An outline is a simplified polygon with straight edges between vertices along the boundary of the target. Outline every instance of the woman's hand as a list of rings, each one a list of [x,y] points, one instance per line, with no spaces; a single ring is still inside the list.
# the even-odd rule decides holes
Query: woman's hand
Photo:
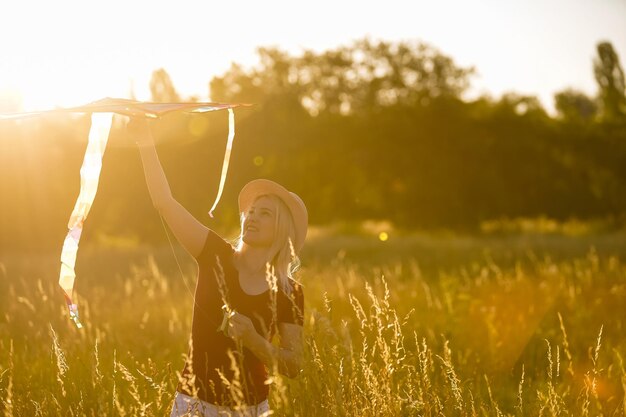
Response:
[[[250,318],[246,316],[236,312],[235,311],[228,321],[227,336],[228,336],[237,342],[241,342],[245,346],[249,345],[249,343],[253,337],[257,334],[256,330]]]
[[[139,116],[130,117],[130,119],[126,125],[127,130],[130,135],[134,138],[138,146],[146,146],[154,145],[154,141],[147,118]]]

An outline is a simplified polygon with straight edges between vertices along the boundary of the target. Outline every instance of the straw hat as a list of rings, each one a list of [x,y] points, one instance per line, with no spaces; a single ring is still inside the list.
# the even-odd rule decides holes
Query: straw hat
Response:
[[[246,184],[240,192],[238,200],[240,213],[245,213],[257,197],[268,194],[273,194],[280,198],[289,209],[293,219],[295,228],[295,235],[294,250],[299,253],[304,243],[307,234],[308,218],[308,213],[305,204],[299,196],[280,185],[275,182],[265,179],[256,179]]]

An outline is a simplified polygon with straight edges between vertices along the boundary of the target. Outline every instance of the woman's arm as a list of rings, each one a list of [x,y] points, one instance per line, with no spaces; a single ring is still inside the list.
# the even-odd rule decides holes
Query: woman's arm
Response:
[[[192,256],[197,257],[203,248],[209,229],[196,219],[179,203],[173,197],[166,177],[158,157],[150,129],[146,120],[134,117],[128,125],[129,132],[135,137],[140,153],[147,185],[154,207],[158,210],[180,243]]]
[[[280,339],[280,345],[277,347],[271,343],[257,332],[249,318],[239,313],[236,313],[229,321],[228,335],[236,341],[241,341],[243,345],[255,354],[268,368],[272,368],[276,363],[278,366],[278,371],[285,376],[292,378],[296,377],[300,372],[302,364],[303,350],[302,342],[303,332],[303,327],[297,324],[285,323],[279,323],[278,327]]]

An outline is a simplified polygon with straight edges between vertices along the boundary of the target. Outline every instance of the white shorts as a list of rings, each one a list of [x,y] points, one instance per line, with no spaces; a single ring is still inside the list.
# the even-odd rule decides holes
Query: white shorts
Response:
[[[270,415],[269,405],[267,400],[264,401],[254,406],[248,406],[237,410],[226,406],[215,405],[189,396],[179,392],[176,393],[170,417],[266,417]]]

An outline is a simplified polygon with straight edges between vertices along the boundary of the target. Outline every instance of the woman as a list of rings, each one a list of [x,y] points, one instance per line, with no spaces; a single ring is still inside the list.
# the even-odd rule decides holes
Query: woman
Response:
[[[177,390],[171,416],[196,415],[201,416],[244,415],[257,416],[269,414],[267,368],[276,369],[282,374],[292,378],[299,373],[302,359],[303,292],[301,286],[291,278],[298,264],[297,254],[303,246],[307,231],[308,217],[306,207],[300,198],[275,182],[259,179],[245,185],[239,195],[239,208],[241,216],[241,232],[238,244],[234,247],[198,221],[173,198],[165,175],[159,161],[149,127],[144,119],[134,119],[129,124],[128,129],[136,138],[150,195],[154,205],[182,245],[198,261],[199,275],[195,292],[190,351]],[[271,340],[278,333],[280,346],[272,345]]]

